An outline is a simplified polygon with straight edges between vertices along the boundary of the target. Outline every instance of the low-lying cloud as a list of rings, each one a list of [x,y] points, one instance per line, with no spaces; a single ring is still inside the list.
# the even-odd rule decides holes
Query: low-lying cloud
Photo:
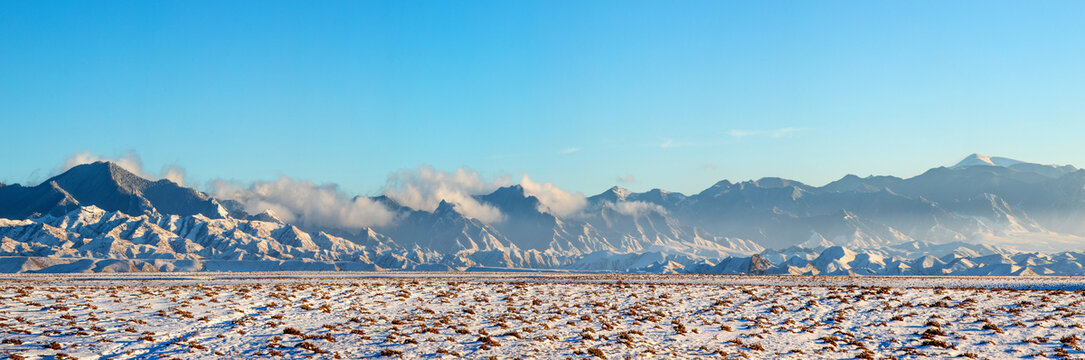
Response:
[[[492,182],[484,180],[476,171],[466,168],[460,168],[452,172],[439,171],[428,165],[422,165],[412,169],[402,169],[390,175],[385,186],[384,194],[402,205],[418,210],[434,211],[443,200],[453,205],[455,209],[466,217],[475,219],[488,224],[500,222],[505,216],[494,206],[477,201],[473,196],[491,192],[501,186],[507,185],[508,179],[504,177]]]
[[[605,206],[621,214],[635,217],[652,213],[666,214],[666,210],[661,206],[657,204],[641,201],[619,201],[615,203],[607,202]]]
[[[235,182],[216,180],[211,183],[212,195],[218,198],[234,200],[241,203],[246,211],[254,214],[270,210],[283,221],[307,227],[326,228],[337,228],[355,231],[367,227],[389,225],[396,219],[396,213],[382,204],[365,197],[353,197],[346,195],[336,184],[323,184],[319,185],[307,180],[297,180],[284,176],[272,181],[256,181],[244,187]]]
[[[215,198],[238,201],[247,213],[256,214],[269,210],[285,222],[312,228],[335,228],[355,231],[367,227],[391,226],[402,214],[382,203],[365,196],[350,196],[334,183],[318,184],[281,175],[278,179],[245,183],[220,179],[210,181],[206,191]],[[461,215],[489,224],[501,223],[506,216],[493,205],[478,201],[475,196],[490,193],[500,187],[513,185],[508,176],[487,180],[477,172],[468,168],[460,168],[453,171],[440,171],[429,165],[421,165],[412,169],[401,169],[389,175],[382,193],[410,210],[434,211],[442,201],[449,202]],[[520,182],[526,196],[535,196],[540,201],[539,210],[560,217],[576,216],[588,203],[583,194],[564,190],[549,182],[537,182],[524,174]],[[71,156],[65,161],[64,170],[82,164],[98,161],[111,161],[140,176],[151,179],[167,179],[183,186],[185,178],[184,169],[177,166],[165,166],[158,175],[146,172],[138,154],[130,151],[121,156],[109,157],[83,152]],[[623,180],[633,181],[632,175]]]
[[[559,188],[550,182],[538,183],[532,180],[526,175],[524,175],[520,184],[524,190],[525,195],[534,196],[539,199],[540,205],[539,211],[547,212],[554,216],[563,217],[575,214],[584,208],[587,204],[587,200],[583,194],[579,193],[572,193]]]
[[[452,204],[456,210],[466,217],[475,219],[488,224],[498,223],[504,220],[504,214],[493,205],[477,201],[474,196],[491,193],[499,187],[511,185],[508,177],[502,177],[492,181],[487,181],[477,172],[467,168],[460,168],[451,172],[439,171],[428,165],[423,165],[413,169],[399,170],[389,177],[383,193],[401,204],[417,210],[434,211],[442,200]],[[539,210],[561,217],[574,215],[586,206],[587,200],[582,194],[569,192],[559,188],[550,182],[541,183],[533,181],[529,176],[525,175],[521,179],[520,184],[526,196],[535,196],[540,202]]]

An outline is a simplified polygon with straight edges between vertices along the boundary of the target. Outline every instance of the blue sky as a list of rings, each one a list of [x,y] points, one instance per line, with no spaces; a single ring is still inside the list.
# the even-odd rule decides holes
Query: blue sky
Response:
[[[67,157],[83,152],[116,157],[133,150],[151,172],[169,165],[183,166],[190,184],[221,178],[250,181],[285,175],[340,185],[351,193],[378,194],[392,172],[425,164],[448,171],[466,166],[488,177],[526,175],[591,195],[616,184],[642,191],[655,187],[696,193],[719,180],[780,176],[820,185],[849,173],[911,176],[937,165],[948,165],[974,152],[1040,162],[1085,166],[1085,25],[1085,2],[917,1],[646,1],[319,1],[109,1],[48,2],[0,1],[0,121],[6,134],[0,142],[0,182],[40,182],[61,167]]]

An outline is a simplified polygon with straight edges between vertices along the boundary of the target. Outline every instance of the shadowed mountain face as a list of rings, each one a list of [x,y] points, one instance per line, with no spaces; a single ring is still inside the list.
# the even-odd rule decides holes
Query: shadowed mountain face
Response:
[[[819,188],[779,177],[739,182],[724,180],[692,196],[658,189],[637,193],[617,186],[587,199],[585,208],[569,216],[555,216],[517,184],[474,198],[502,212],[503,220],[488,224],[465,216],[451,203],[443,202],[433,211],[410,209],[382,195],[371,199],[400,214],[397,221],[384,227],[349,231],[335,228],[298,228],[284,223],[271,212],[249,216],[234,201],[217,199],[166,180],[149,181],[106,161],[77,166],[36,186],[0,185],[0,218],[12,219],[0,223],[4,254],[14,256],[138,258],[159,256],[171,259],[254,259],[258,261],[352,261],[380,267],[407,268],[436,265],[460,269],[475,266],[629,271],[633,270],[670,271],[787,273],[840,273],[844,272],[913,273],[937,268],[943,273],[1005,272],[992,267],[982,271],[971,268],[977,264],[948,258],[908,262],[938,251],[945,244],[962,244],[951,248],[966,257],[1013,253],[1017,250],[1052,252],[1085,249],[1085,172],[1072,167],[1036,164],[974,154],[952,167],[938,167],[911,178],[849,175]],[[109,226],[118,233],[98,233],[58,220],[87,212],[89,207],[114,214]],[[1074,265],[1062,264],[1049,271],[1065,272]],[[256,231],[261,227],[280,229],[275,232]],[[95,241],[83,233],[109,239]],[[991,266],[1004,260],[986,259]]]
[[[20,219],[49,214],[60,215],[84,205],[93,205],[108,211],[119,211],[129,215],[154,214],[170,214],[184,216],[198,214],[214,218],[224,217],[225,213],[219,203],[205,194],[176,184],[168,180],[151,181],[138,176],[111,162],[96,162],[77,166],[34,187],[8,186],[0,188],[0,217]]]

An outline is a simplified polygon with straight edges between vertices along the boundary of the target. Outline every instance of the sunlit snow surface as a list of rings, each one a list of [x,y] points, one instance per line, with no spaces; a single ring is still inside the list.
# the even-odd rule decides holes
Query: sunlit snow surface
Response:
[[[1085,356],[1080,349],[1085,328],[1085,278],[931,277],[852,277],[432,273],[253,273],[17,275],[0,276],[0,354],[30,358],[279,358],[375,358],[384,356],[410,358],[596,358],[819,358],[952,357],[999,358]]]

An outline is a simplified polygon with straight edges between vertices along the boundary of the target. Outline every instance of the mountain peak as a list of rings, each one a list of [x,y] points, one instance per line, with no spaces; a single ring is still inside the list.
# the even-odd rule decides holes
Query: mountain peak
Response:
[[[736,183],[726,179],[719,181],[712,186],[712,188],[716,188],[721,187],[728,188],[732,186],[738,184]]]
[[[625,201],[633,192],[627,189],[618,186],[614,186],[597,195],[592,196],[588,198],[590,202],[594,203],[609,202],[614,202]]]
[[[1057,178],[1061,176],[1078,170],[1073,165],[1064,165],[1042,164],[1027,162],[1001,157],[995,157],[978,154],[972,154],[952,167],[954,169],[962,169],[977,166],[999,167],[1012,169],[1017,171],[1030,172],[1053,178]]]
[[[220,218],[225,216],[220,205],[205,194],[167,180],[152,181],[134,173],[115,163],[106,161],[98,161],[74,166],[34,187],[16,189],[8,193],[12,199],[26,199],[13,204],[18,205],[7,209],[0,209],[0,213],[10,216],[25,217],[40,214],[66,212],[72,204],[93,205],[108,211],[119,211],[132,216],[166,214],[186,216],[199,213],[212,218]]]
[[[496,190],[490,194],[503,194],[504,196],[508,196],[525,197],[525,193],[523,187],[517,184],[501,187]]]
[[[633,192],[629,190],[618,186],[614,186],[606,191],[612,194],[618,199],[623,200],[627,198],[627,197]]]
[[[766,188],[777,188],[788,187],[793,186],[805,189],[806,185],[800,182],[792,180],[776,177],[764,177],[755,181],[751,181],[751,183],[759,187]]]
[[[268,209],[255,215],[249,216],[249,220],[263,221],[276,223],[283,224],[287,223],[281,219],[272,209]]]
[[[1019,164],[1024,163],[1024,162],[1012,159],[1001,157],[994,157],[975,153],[968,156],[952,167],[959,168],[971,166],[993,166],[1008,167]]]
[[[71,167],[68,171],[79,168],[86,169],[93,171],[107,171],[112,174],[115,173],[120,173],[122,174],[126,172],[131,173],[116,163],[111,161],[95,161],[95,162],[79,164]]]
[[[54,177],[49,181],[55,181],[66,189],[77,188],[95,188],[100,191],[103,187],[114,187],[124,193],[129,194],[140,194],[152,182],[133,173],[113,162],[105,161],[96,162],[77,165]]]
[[[455,205],[451,203],[444,200],[441,200],[437,207],[433,212],[435,214],[456,213]]]

